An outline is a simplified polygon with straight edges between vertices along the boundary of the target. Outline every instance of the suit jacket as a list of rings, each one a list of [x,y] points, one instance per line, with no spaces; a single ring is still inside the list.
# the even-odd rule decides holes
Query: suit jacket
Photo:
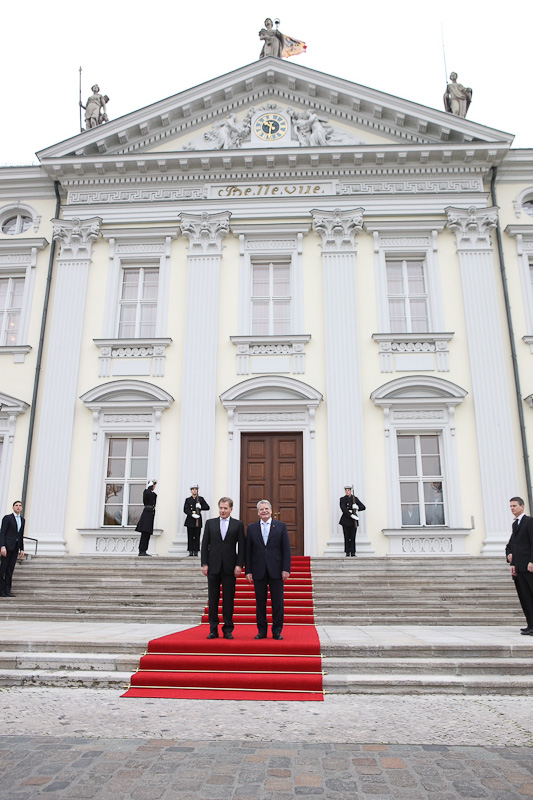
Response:
[[[527,571],[527,566],[529,562],[533,562],[533,517],[524,515],[521,520],[516,531],[512,533],[506,547],[506,556],[513,554],[512,565],[518,571],[523,572]]]
[[[246,574],[251,573],[255,581],[264,579],[267,568],[270,577],[281,580],[283,571],[290,574],[291,564],[290,542],[285,522],[271,519],[270,531],[266,547],[263,539],[260,521],[250,524],[247,529],[246,544]]]
[[[155,514],[155,508],[157,500],[157,494],[150,488],[148,488],[143,491],[143,503],[144,507],[135,529],[138,532],[142,532],[151,534],[153,533]]]
[[[186,528],[202,528],[203,522],[201,513],[200,511],[198,519],[193,518],[192,514],[197,513],[196,504],[199,503],[202,511],[210,510],[210,507],[202,496],[198,495],[196,499],[192,495],[185,500],[183,511],[186,515],[185,523],[184,524]]]
[[[201,547],[201,566],[207,565],[210,573],[217,574],[221,572],[228,573],[233,573],[236,566],[242,567],[244,563],[245,543],[244,527],[243,522],[230,517],[226,536],[223,541],[220,530],[220,517],[207,520],[205,527]]]
[[[340,506],[342,513],[339,524],[345,527],[356,527],[359,522],[356,520],[352,519],[351,515],[353,512],[352,506],[355,502],[360,512],[366,509],[366,507],[357,497],[352,494],[349,498],[346,494],[340,498]]]
[[[6,547],[7,551],[12,550],[23,551],[24,549],[23,535],[25,526],[25,519],[21,517],[21,527],[19,532],[18,530],[15,515],[12,513],[3,517],[0,532],[0,547]]]

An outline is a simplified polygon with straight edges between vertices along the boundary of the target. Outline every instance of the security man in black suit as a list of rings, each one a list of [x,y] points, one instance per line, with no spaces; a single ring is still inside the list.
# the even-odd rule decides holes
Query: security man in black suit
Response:
[[[366,506],[357,497],[352,494],[352,487],[349,485],[345,485],[345,495],[340,498],[340,506],[342,513],[339,523],[343,528],[345,544],[345,552],[347,557],[355,557],[356,553],[356,536],[358,524],[358,512],[366,509]]]
[[[12,583],[12,578],[18,554],[23,558],[24,554],[24,546],[23,537],[25,525],[25,519],[21,516],[22,510],[22,504],[20,500],[13,503],[13,513],[3,517],[0,532],[0,597],[14,597],[11,591]]]
[[[218,612],[221,585],[223,594],[222,604],[223,620],[222,632],[225,639],[233,639],[233,618],[236,578],[240,576],[244,564],[245,546],[244,526],[242,521],[231,518],[231,512],[233,508],[233,500],[228,497],[221,497],[218,504],[219,517],[207,521],[202,539],[201,554],[202,573],[208,578],[208,599],[210,632],[207,639],[218,638],[219,617]]]
[[[202,496],[198,496],[198,484],[194,484],[190,487],[192,495],[185,500],[183,511],[186,515],[185,524],[187,531],[187,548],[190,556],[198,556],[200,548],[200,536],[203,523],[201,511],[208,511],[210,507]]]
[[[523,635],[533,635],[533,517],[524,514],[524,500],[518,496],[510,499],[510,509],[515,518],[513,523],[511,536],[506,547],[506,554],[507,560],[511,566],[511,574],[514,580],[518,597],[526,619],[526,627],[520,630]]]

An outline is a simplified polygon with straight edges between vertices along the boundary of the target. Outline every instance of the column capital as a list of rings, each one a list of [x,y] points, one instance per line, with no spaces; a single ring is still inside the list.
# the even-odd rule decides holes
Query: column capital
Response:
[[[339,208],[331,211],[313,209],[311,213],[313,217],[313,226],[315,231],[322,236],[322,247],[324,252],[340,252],[353,251],[355,247],[355,237],[363,228],[363,217],[364,209],[360,208],[341,212]]]
[[[448,227],[456,234],[457,248],[458,252],[467,251],[492,250],[490,231],[496,227],[498,219],[498,207],[478,208],[473,206],[467,209],[449,207],[445,208],[448,218]]]
[[[53,238],[61,243],[61,247],[60,258],[66,260],[76,259],[85,260],[90,260],[94,241],[99,237],[102,219],[98,217],[83,220],[76,218],[71,220],[53,219]]]
[[[200,215],[184,213],[180,216],[181,229],[183,234],[189,238],[191,255],[221,255],[222,247],[222,240],[229,231],[230,212],[224,212],[216,214],[209,214],[205,212]]]

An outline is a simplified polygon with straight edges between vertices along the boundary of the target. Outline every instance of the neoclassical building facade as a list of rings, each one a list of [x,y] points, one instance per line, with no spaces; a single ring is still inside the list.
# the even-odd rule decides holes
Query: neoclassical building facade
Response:
[[[183,502],[195,482],[215,513],[217,497],[231,495],[237,516],[252,522],[257,501],[266,496],[289,527],[294,554],[337,556],[343,553],[339,500],[347,483],[365,503],[357,541],[360,555],[500,554],[510,532],[509,498],[517,493],[532,502],[528,455],[533,448],[533,159],[531,151],[513,150],[511,134],[268,56],[234,72],[87,131],[38,153],[40,166],[0,169],[0,501],[4,512],[23,495],[29,534],[38,540],[40,554],[137,553],[135,529],[147,479],[157,477],[159,497],[152,553],[186,555]]]

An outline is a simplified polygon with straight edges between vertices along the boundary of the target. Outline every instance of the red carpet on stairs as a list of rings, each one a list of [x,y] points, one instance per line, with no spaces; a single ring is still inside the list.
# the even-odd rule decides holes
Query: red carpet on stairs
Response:
[[[238,579],[236,588],[233,640],[218,639],[206,640],[209,632],[207,609],[202,617],[202,624],[191,629],[162,637],[149,642],[147,654],[141,658],[139,671],[132,676],[130,687],[122,697],[254,700],[323,701],[322,674],[319,638],[314,623],[314,617],[310,563],[309,557],[293,557],[291,575],[285,586],[285,621],[282,641],[272,640],[269,628],[269,639],[256,640],[254,588],[242,577]],[[269,600],[267,611],[269,625],[271,621]]]

